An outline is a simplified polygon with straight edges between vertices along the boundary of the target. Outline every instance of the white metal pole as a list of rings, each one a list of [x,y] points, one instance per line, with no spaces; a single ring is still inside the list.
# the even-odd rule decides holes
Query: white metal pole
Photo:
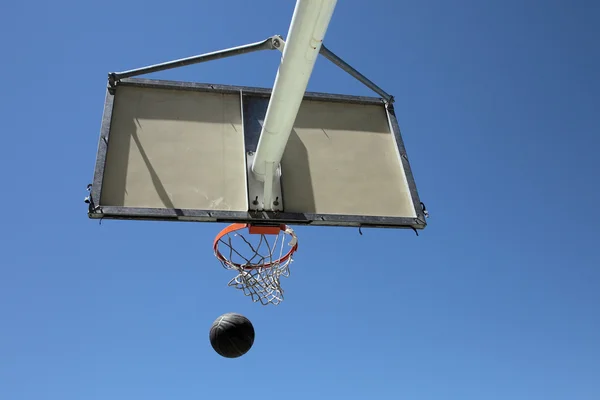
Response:
[[[267,176],[273,176],[274,170],[280,162],[292,129],[329,24],[338,0],[297,0],[284,48],[281,60],[263,125],[252,169],[257,179],[264,182]],[[265,192],[265,197],[271,196]]]

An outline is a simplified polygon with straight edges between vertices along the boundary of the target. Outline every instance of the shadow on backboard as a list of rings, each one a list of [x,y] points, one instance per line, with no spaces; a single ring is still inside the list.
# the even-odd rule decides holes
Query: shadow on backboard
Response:
[[[282,190],[284,198],[284,205],[286,212],[309,213],[316,213],[316,205],[308,152],[306,147],[297,133],[293,128],[281,161],[282,175]]]
[[[173,203],[159,177],[139,139],[139,134],[137,129],[133,129],[131,132],[131,136],[137,147],[139,153],[150,175],[154,187],[162,203],[166,208],[174,210],[178,216],[182,216],[183,214],[180,209],[176,209]],[[141,131],[141,126],[136,118],[135,123]],[[124,181],[122,185],[126,185]],[[125,190],[122,191],[125,195]]]
[[[140,206],[176,210],[180,208],[230,210],[238,210],[247,200],[232,192],[244,192],[243,186],[244,178],[237,173],[244,153],[239,101],[239,95],[167,90],[146,90],[138,88],[120,87],[114,101],[102,192],[101,204],[116,206]]]

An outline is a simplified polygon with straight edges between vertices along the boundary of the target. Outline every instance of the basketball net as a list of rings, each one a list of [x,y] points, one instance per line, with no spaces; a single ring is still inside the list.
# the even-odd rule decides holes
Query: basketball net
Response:
[[[292,261],[292,257],[298,246],[297,236],[292,229],[286,225],[270,226],[255,226],[248,224],[232,224],[220,232],[215,239],[214,246],[215,255],[225,269],[237,272],[236,276],[227,285],[243,291],[244,295],[251,297],[253,302],[259,302],[264,305],[272,304],[277,306],[283,299],[283,290],[279,280],[290,275],[289,267]]]

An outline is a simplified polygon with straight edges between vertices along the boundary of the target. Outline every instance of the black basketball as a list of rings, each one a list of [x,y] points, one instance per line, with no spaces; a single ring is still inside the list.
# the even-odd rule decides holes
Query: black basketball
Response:
[[[211,327],[209,335],[210,341],[213,348],[219,355],[228,358],[236,358],[241,356],[248,352],[254,343],[255,333],[252,323],[245,316],[235,313],[227,313],[222,315],[214,321]]]

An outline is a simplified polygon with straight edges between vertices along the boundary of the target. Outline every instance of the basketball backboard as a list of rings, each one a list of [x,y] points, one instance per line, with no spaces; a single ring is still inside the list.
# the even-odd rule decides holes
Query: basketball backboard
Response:
[[[107,91],[89,208],[89,218],[223,222],[280,223],[295,225],[325,225],[423,229],[426,222],[392,104],[377,97],[364,97],[306,92],[278,169],[276,208],[266,211],[260,205],[262,190],[256,190],[249,170],[258,142],[271,93],[271,89],[127,78],[118,81]]]
[[[91,194],[86,198],[89,218],[213,222],[232,223],[217,234],[213,242],[214,255],[223,267],[236,273],[228,284],[261,304],[278,304],[284,299],[280,279],[289,276],[289,266],[298,247],[298,238],[290,225],[345,226],[425,229],[427,213],[419,198],[393,107],[394,98],[324,46],[323,39],[338,0],[297,0],[286,40],[277,34],[262,41],[125,71],[109,73],[107,90],[93,183],[87,186]],[[141,79],[133,77],[262,50],[278,50],[282,54],[272,89]],[[320,54],[380,96],[371,97],[306,92],[316,60]]]

